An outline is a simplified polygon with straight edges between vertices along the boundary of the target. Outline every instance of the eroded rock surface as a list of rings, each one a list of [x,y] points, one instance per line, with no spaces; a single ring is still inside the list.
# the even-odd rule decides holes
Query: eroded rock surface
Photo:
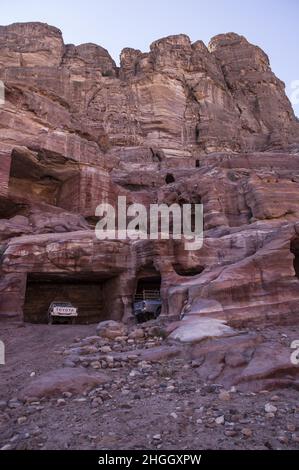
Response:
[[[284,84],[272,73],[267,55],[243,37],[233,33],[217,35],[207,46],[200,40],[194,43],[184,34],[155,40],[148,52],[124,48],[118,68],[106,49],[94,44],[65,45],[59,29],[40,23],[26,23],[0,27],[0,77],[5,85],[5,104],[0,111],[0,232],[1,278],[0,319],[47,321],[43,316],[54,293],[49,291],[49,285],[55,286],[56,298],[67,297],[81,305],[83,321],[126,320],[131,316],[133,295],[139,278],[161,277],[162,316],[199,315],[225,321],[232,327],[244,326],[250,322],[259,324],[294,323],[298,320],[299,277],[299,125],[284,91]],[[152,203],[204,203],[204,246],[198,251],[185,251],[183,240],[98,241],[92,233],[96,222],[95,209],[100,202],[115,203],[119,195],[126,196],[128,203],[135,202],[148,206]]]

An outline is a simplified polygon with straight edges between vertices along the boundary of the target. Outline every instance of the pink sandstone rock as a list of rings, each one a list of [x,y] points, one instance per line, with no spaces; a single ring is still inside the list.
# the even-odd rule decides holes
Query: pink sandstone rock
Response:
[[[46,312],[52,297],[67,297],[80,305],[82,321],[125,320],[131,315],[133,297],[139,278],[161,278],[162,314],[177,318],[183,313],[197,314],[225,321],[231,326],[298,321],[299,283],[299,158],[299,124],[284,91],[284,84],[272,73],[266,53],[234,32],[213,37],[207,47],[202,41],[191,42],[187,35],[176,35],[154,41],[148,53],[124,48],[119,68],[105,49],[95,44],[65,45],[59,29],[40,23],[19,23],[0,27],[0,79],[4,81],[6,101],[0,112],[0,320],[46,321]],[[196,203],[204,204],[204,245],[200,251],[186,252],[183,240],[142,240],[132,243],[127,240],[96,240],[93,231],[96,221],[95,208],[103,201],[114,204],[119,195],[125,195],[129,203]]]
[[[27,400],[34,397],[38,398],[45,397],[63,396],[63,392],[69,392],[75,394],[82,394],[87,391],[110,380],[108,376],[103,373],[95,372],[91,373],[82,368],[61,368],[46,373],[38,377],[32,379],[30,383],[23,388],[20,393],[20,399]]]

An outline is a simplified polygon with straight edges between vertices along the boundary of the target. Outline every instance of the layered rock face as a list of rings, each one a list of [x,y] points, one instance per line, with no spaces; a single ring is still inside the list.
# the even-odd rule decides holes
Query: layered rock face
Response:
[[[131,315],[133,297],[139,280],[161,282],[162,314],[215,316],[236,325],[258,322],[292,322],[299,318],[299,125],[284,91],[284,85],[272,72],[266,54],[241,36],[231,33],[214,37],[207,48],[201,40],[194,43],[185,35],[172,36],[153,42],[148,53],[126,48],[121,52],[119,68],[105,49],[95,44],[65,45],[60,30],[38,22],[0,26],[0,78],[5,84],[5,105],[0,108],[0,252],[1,256],[0,319],[15,318],[28,321],[46,321],[45,314],[50,301],[66,298],[80,305],[85,322],[106,318],[125,319]],[[185,251],[183,241],[175,240],[97,240],[94,233],[95,209],[102,201],[115,204],[119,195],[126,196],[129,203],[204,203],[204,245],[199,251]]]

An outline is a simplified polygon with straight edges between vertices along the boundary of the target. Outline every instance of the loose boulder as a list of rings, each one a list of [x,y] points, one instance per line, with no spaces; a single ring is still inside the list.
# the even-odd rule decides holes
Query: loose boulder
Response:
[[[127,331],[126,327],[123,323],[112,320],[106,320],[108,321],[103,321],[98,324],[96,329],[98,336],[109,339],[115,339],[116,337],[120,337],[125,335]]]
[[[187,343],[199,342],[207,338],[210,338],[222,336],[232,336],[236,334],[234,330],[226,324],[224,320],[202,317],[193,315],[186,317],[179,323],[177,328],[169,335],[169,338],[182,342]]]
[[[82,368],[58,368],[60,369],[53,370],[33,379],[20,393],[20,399],[27,400],[33,397],[39,398],[44,397],[52,397],[59,396],[65,392],[70,392],[74,394],[82,394],[97,386],[107,382],[109,378],[106,374],[100,373],[91,373]]]

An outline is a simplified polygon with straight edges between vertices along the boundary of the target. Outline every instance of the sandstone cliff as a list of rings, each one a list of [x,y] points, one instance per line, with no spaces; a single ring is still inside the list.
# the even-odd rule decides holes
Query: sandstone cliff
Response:
[[[0,112],[0,251],[1,255],[0,318],[17,318],[38,321],[53,296],[73,296],[85,312],[84,321],[94,321],[100,318],[124,319],[131,313],[132,299],[138,279],[160,277],[164,315],[178,315],[182,311],[224,318],[232,323],[295,321],[299,310],[299,125],[284,91],[284,84],[272,73],[266,53],[233,32],[211,38],[208,48],[201,40],[192,44],[187,35],[172,36],[153,42],[148,53],[126,48],[121,52],[119,68],[105,49],[95,44],[65,45],[59,29],[40,23],[25,23],[0,27],[0,80],[4,81],[6,101]],[[203,202],[205,239],[202,250],[187,253],[179,241],[100,242],[94,237],[95,208],[101,201],[114,202],[118,195],[126,195],[130,202]]]

